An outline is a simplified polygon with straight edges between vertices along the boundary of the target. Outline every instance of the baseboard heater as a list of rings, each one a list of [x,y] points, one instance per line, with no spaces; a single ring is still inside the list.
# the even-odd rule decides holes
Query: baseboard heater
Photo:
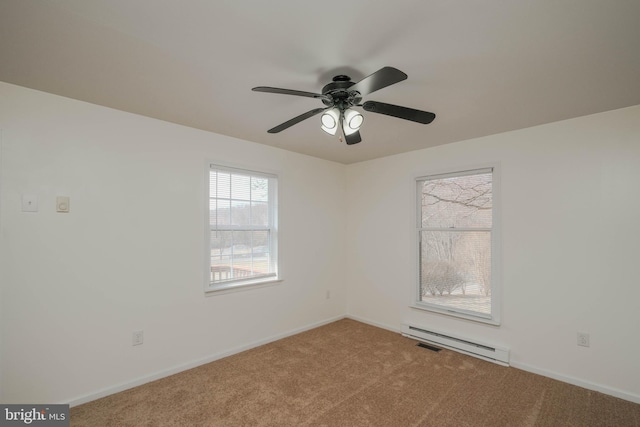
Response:
[[[509,366],[509,350],[507,349],[494,346],[447,334],[407,324],[402,324],[402,335],[414,339],[456,351],[505,366]]]

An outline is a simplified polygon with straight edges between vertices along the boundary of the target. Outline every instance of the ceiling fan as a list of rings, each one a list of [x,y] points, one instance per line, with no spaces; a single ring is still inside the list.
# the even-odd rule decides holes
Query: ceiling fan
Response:
[[[361,107],[366,111],[382,114],[424,124],[429,124],[436,118],[434,113],[414,109],[375,101],[367,101],[361,104],[362,98],[373,92],[407,79],[407,75],[398,69],[386,66],[357,82],[352,82],[349,76],[343,75],[338,75],[334,77],[332,82],[324,86],[321,94],[295,90],[261,86],[252,88],[253,91],[309,97],[321,100],[326,107],[316,108],[291,119],[269,130],[268,133],[278,133],[304,120],[321,113],[321,128],[326,132],[333,135],[340,129],[348,146],[362,141],[359,130],[365,118],[352,107]]]

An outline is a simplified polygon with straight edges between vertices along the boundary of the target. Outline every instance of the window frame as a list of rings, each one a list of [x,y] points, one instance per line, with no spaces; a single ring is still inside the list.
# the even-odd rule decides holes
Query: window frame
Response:
[[[205,164],[205,213],[204,217],[205,227],[205,267],[204,288],[205,294],[217,294],[274,284],[282,281],[280,269],[280,259],[278,251],[278,197],[279,175],[275,172],[260,170],[234,165],[230,165],[220,162],[210,161]],[[210,225],[211,175],[212,171],[235,173],[252,177],[267,178],[269,182],[268,201],[269,223],[265,230],[269,230],[270,236],[269,247],[270,261],[273,272],[268,275],[234,279],[217,283],[211,282],[211,235],[215,228]],[[230,225],[226,230],[233,231],[235,226]],[[256,230],[261,230],[261,227],[256,227]],[[236,230],[247,230],[236,228]]]
[[[501,170],[499,162],[491,162],[493,163],[453,168],[447,168],[446,170],[432,171],[414,178],[414,220],[413,225],[415,258],[415,279],[413,300],[409,307],[434,313],[465,319],[497,326],[501,324],[502,279],[501,270]],[[491,314],[487,315],[458,308],[426,302],[422,301],[421,290],[421,233],[424,229],[421,225],[422,216],[421,183],[427,180],[434,179],[470,175],[484,172],[492,172],[492,217],[491,238]]]

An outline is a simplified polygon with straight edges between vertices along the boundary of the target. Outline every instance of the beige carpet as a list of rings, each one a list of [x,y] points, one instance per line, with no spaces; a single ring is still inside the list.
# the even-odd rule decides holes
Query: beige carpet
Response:
[[[504,367],[446,350],[435,352],[416,346],[416,342],[395,333],[346,319],[120,393],[72,408],[71,426],[391,426],[640,426],[640,405],[515,369]]]

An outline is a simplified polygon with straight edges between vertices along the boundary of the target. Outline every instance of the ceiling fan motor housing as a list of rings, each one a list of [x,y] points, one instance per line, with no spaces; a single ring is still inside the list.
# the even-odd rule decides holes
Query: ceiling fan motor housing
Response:
[[[350,77],[345,75],[339,75],[334,77],[332,82],[324,86],[322,90],[322,94],[327,96],[331,99],[322,99],[323,103],[328,106],[334,106],[338,108],[342,111],[346,110],[346,109],[359,103],[361,100],[360,92],[347,90],[356,83],[351,81]]]

